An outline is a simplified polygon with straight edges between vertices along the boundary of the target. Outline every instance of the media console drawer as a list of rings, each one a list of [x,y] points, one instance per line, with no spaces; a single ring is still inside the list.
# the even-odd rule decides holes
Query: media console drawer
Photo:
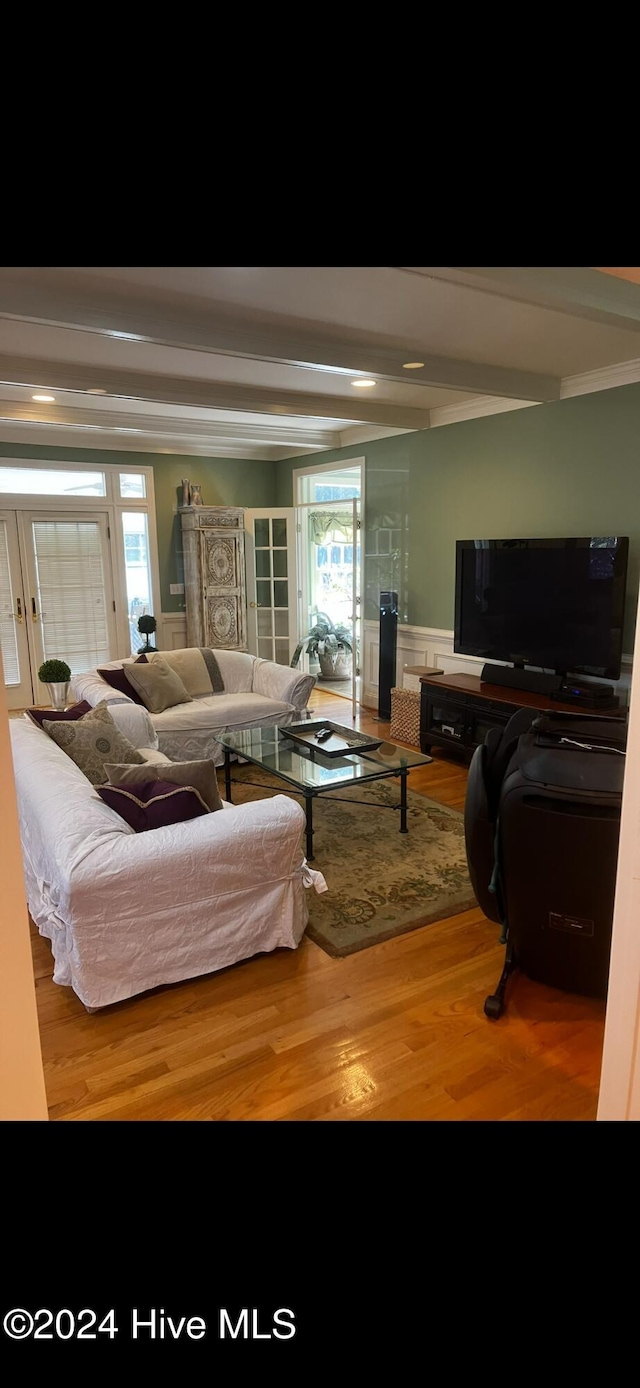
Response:
[[[520,705],[509,703],[503,700],[491,699],[486,699],[470,695],[467,699],[467,704],[469,708],[484,715],[488,713],[495,713],[501,715],[508,715],[509,717],[519,709]]]

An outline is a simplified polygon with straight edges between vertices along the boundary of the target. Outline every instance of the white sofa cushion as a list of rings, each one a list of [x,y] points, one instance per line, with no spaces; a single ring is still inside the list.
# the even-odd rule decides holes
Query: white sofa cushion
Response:
[[[227,694],[213,695],[170,708],[154,716],[154,723],[159,739],[166,731],[202,729],[214,729],[222,731],[236,727],[259,726],[261,722],[271,723],[291,712],[291,705],[282,701],[268,700],[259,694],[247,692],[240,694]]]

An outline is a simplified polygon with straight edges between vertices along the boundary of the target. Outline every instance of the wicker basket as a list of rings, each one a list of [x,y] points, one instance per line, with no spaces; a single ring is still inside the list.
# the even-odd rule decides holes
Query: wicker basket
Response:
[[[408,744],[420,748],[420,714],[421,696],[420,692],[394,687],[391,691],[391,713],[390,736]]]

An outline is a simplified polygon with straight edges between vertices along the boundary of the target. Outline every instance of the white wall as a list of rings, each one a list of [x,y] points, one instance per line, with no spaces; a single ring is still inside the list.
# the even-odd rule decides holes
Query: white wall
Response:
[[[44,1120],[48,1118],[36,1005],[28,916],[24,885],[4,677],[0,655],[0,1017],[0,1120]]]

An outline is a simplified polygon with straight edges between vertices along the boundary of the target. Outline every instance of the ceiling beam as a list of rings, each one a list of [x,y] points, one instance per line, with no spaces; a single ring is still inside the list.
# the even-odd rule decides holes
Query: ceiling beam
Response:
[[[640,285],[593,267],[395,267],[403,272],[440,280],[557,311],[562,313],[634,332],[640,332]]]
[[[379,379],[478,394],[539,401],[559,398],[560,379],[547,374],[517,370],[507,365],[489,365],[419,352],[423,366],[408,374],[402,367],[407,358],[417,360],[417,349],[388,347],[371,335],[344,330],[336,337],[329,334],[325,325],[284,324],[277,315],[251,312],[174,294],[159,303],[134,292],[107,291],[88,276],[43,268],[20,269],[0,267],[0,316],[108,335],[121,333],[159,345],[277,363],[295,367],[317,367],[374,376]]]
[[[15,358],[0,354],[0,382],[64,390],[86,391],[99,385],[110,396],[158,403],[259,413],[275,416],[326,418],[388,425],[417,430],[429,427],[429,410],[396,404],[381,404],[370,401],[367,392],[355,392],[348,398],[226,383],[216,383],[173,376],[169,377],[143,372],[27,358]]]

